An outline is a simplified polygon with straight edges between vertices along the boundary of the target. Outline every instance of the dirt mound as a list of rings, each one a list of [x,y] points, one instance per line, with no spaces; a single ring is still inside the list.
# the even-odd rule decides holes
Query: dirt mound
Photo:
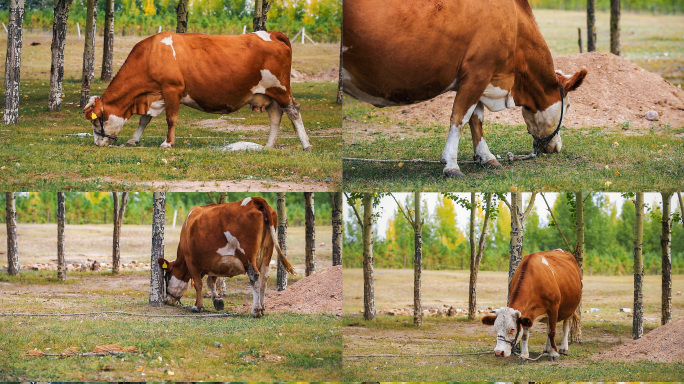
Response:
[[[308,74],[304,72],[297,71],[296,69],[291,69],[291,82],[306,82],[310,81],[327,82],[337,82],[339,77],[339,67],[335,67],[324,71],[318,72],[314,74]]]
[[[659,75],[646,71],[630,61],[609,53],[591,52],[590,53],[554,56],[555,68],[567,74],[571,74],[583,68],[589,71],[582,85],[570,95],[570,109],[563,121],[564,126],[570,128],[593,127],[648,128],[653,124],[669,124],[676,128],[684,126],[684,91],[670,84]],[[450,92],[434,99],[418,104],[383,112],[395,120],[414,122],[435,122],[447,124],[451,113],[455,92]],[[485,120],[497,123],[511,125],[524,125],[520,107],[493,113],[485,110]],[[655,121],[647,120],[645,116],[648,111],[656,111],[659,118]]]
[[[648,333],[638,340],[631,340],[615,348],[592,355],[592,360],[628,361],[645,360],[653,362],[673,362],[684,363],[684,348],[681,347],[684,342],[684,318],[681,318],[659,327]]]
[[[320,271],[310,276],[306,277],[287,287],[286,291],[275,292],[271,293],[265,300],[265,308],[267,312],[290,312],[310,314],[330,314],[338,316],[342,316],[342,266],[334,266]]]

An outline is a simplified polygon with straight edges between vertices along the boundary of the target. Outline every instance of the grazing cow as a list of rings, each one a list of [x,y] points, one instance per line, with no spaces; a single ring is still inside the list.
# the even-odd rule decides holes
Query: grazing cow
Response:
[[[482,324],[493,325],[497,333],[497,343],[494,351],[496,356],[509,357],[516,342],[522,326],[522,336],[521,357],[529,358],[528,341],[530,328],[535,320],[541,316],[547,316],[547,341],[544,351],[549,353],[549,360],[557,361],[560,353],[566,354],[568,350],[568,336],[571,324],[570,320],[576,317],[576,310],[581,300],[582,288],[581,272],[573,255],[561,250],[539,252],[525,256],[518,267],[511,281],[509,302],[508,306],[493,311],[494,315],[489,315],[482,318]],[[559,351],[555,342],[556,323],[563,320],[563,337]]]
[[[469,122],[476,160],[484,165],[499,167],[499,163],[483,138],[482,124],[485,107],[493,112],[522,105],[522,113],[529,132],[534,139],[535,152],[560,152],[562,143],[559,132],[563,116],[569,106],[568,93],[580,86],[587,73],[584,69],[570,77],[555,71],[551,54],[535,20],[527,0],[430,0],[416,1],[394,0],[345,0],[343,4],[343,90],[353,97],[379,107],[411,104],[430,99],[449,91],[456,91],[447,140],[441,158],[446,165],[443,171],[449,177],[463,177],[457,161],[460,130]]]
[[[289,273],[294,274],[294,270],[277,243],[275,228],[277,221],[277,213],[260,197],[248,197],[239,202],[195,207],[190,211],[181,231],[176,260],[171,262],[161,257],[158,261],[163,270],[166,283],[166,302],[172,305],[179,301],[189,286],[189,282],[191,278],[197,295],[192,311],[199,312],[203,309],[202,284],[202,276],[208,275],[207,282],[209,286],[214,307],[218,310],[223,310],[223,301],[217,294],[215,285],[217,277],[231,277],[247,273],[253,293],[253,301],[252,316],[257,317],[263,316],[265,291],[269,270],[269,265],[274,248],[278,254],[278,258]]]
[[[127,145],[137,146],[145,128],[152,118],[158,116],[165,110],[168,128],[167,139],[161,145],[162,149],[173,147],[175,140],[175,131],[180,103],[209,113],[231,113],[248,104],[255,110],[267,110],[270,122],[270,133],[266,147],[274,147],[280,126],[283,110],[294,124],[304,151],[311,148],[300,114],[299,104],[295,102],[290,89],[291,47],[288,38],[280,32],[259,32],[237,36],[163,33],[157,34],[143,40],[135,45],[125,62],[101,97],[93,96],[85,107],[85,118],[92,122],[95,145],[106,146],[115,143],[124,123],[134,114],[141,114],[139,126]]]

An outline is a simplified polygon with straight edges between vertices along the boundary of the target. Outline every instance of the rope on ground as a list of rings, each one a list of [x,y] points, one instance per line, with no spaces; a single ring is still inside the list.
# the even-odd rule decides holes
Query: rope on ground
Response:
[[[473,352],[455,353],[433,354],[416,354],[412,355],[406,354],[380,354],[358,355],[343,355],[343,357],[348,358],[363,358],[386,357],[396,357],[400,358],[421,357],[449,357],[456,356],[479,355],[492,353],[492,350],[485,350],[487,351]]]
[[[535,358],[524,357],[519,354],[520,353],[514,352],[514,354],[518,356],[521,360],[526,361],[536,361],[540,359],[542,357],[548,355],[548,353],[544,352]]]
[[[341,160],[361,162],[394,163],[415,163],[438,164],[443,163],[440,161],[428,160],[417,158],[419,159],[380,159],[364,158],[342,157]],[[523,155],[516,155],[508,151],[504,158],[497,157],[498,160],[510,162],[533,159],[537,157],[534,153]],[[478,160],[459,160],[458,164],[481,164]]]
[[[176,139],[230,139],[229,137],[225,137],[221,136],[220,137],[206,136],[175,136]],[[342,137],[342,133],[337,135],[323,135],[309,136],[309,138],[337,138]],[[256,136],[254,137],[240,137],[240,139],[245,140],[255,140],[268,139],[268,136]],[[77,133],[73,134],[66,134],[66,136],[88,137],[92,137],[92,134]],[[279,136],[278,139],[298,139],[298,136]],[[145,136],[145,138],[166,138],[167,136],[158,135],[160,136]]]
[[[8,312],[10,313],[0,312],[0,317],[8,316],[11,317],[25,316],[32,317],[49,317],[86,316],[109,315],[111,314],[118,315],[148,317],[193,317],[199,318],[212,317],[230,317],[240,315],[236,312],[231,312],[204,314],[150,314],[119,311],[101,311],[99,312],[67,313],[22,313]]]

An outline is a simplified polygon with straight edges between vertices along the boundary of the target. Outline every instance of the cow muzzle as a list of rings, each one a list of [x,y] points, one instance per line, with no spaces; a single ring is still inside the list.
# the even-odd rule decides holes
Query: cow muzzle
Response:
[[[562,140],[559,133],[552,138],[546,146],[540,148],[540,151],[544,153],[557,153],[561,152],[562,146]],[[533,147],[536,148],[539,146],[539,140],[535,139],[534,138]]]

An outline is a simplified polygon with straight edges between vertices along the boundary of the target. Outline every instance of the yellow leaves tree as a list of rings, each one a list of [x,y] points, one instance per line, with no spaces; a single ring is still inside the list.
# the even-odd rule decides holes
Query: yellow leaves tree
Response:
[[[151,16],[156,14],[156,10],[154,2],[154,0],[145,0],[145,3],[143,8],[143,12],[145,16]]]

